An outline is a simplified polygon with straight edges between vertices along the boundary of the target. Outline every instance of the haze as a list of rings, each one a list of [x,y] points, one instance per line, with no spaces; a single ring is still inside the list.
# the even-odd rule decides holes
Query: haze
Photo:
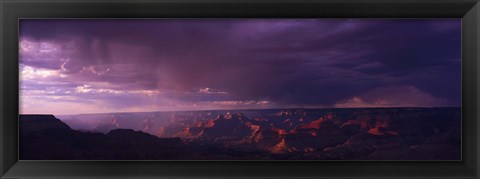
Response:
[[[223,109],[313,108],[340,107],[460,107],[461,87],[461,19],[142,19],[95,20],[91,19],[21,19],[20,24],[19,49],[20,57],[20,114],[65,114],[154,111]]]

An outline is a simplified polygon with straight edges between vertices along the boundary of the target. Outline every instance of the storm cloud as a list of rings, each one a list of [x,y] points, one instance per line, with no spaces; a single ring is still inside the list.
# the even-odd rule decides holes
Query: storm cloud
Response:
[[[461,76],[461,19],[128,19],[115,20],[67,19],[57,20],[21,19],[20,24],[20,50],[21,112],[26,113],[45,113],[62,114],[95,112],[252,108],[331,107],[460,106]]]

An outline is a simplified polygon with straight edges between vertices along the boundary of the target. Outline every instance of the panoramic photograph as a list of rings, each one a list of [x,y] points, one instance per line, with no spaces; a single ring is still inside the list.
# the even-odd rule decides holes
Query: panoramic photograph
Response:
[[[404,160],[425,161],[462,160],[461,119],[461,19],[435,19],[19,19],[19,160],[257,160],[262,161],[277,160],[298,161],[323,160],[366,161]]]

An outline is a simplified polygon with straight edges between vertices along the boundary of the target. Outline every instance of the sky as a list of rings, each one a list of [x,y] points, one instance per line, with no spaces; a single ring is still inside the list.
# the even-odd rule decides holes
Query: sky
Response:
[[[20,114],[54,114],[58,115],[88,113],[195,110],[230,109],[314,108],[385,107],[459,107],[461,102],[461,19],[115,19],[21,19],[20,24],[19,46],[20,94]]]

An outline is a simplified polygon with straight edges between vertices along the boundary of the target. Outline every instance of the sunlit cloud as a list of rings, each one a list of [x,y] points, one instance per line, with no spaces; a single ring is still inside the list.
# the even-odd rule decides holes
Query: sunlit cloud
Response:
[[[30,67],[31,66],[20,65],[20,72],[21,80],[36,80],[50,78],[65,78],[67,75],[61,73],[60,70],[54,70],[38,68]]]
[[[349,99],[341,100],[336,103],[334,107],[347,108],[370,107],[409,107],[413,106],[420,107],[443,106],[448,104],[448,100],[436,97],[433,96],[413,86],[390,86],[388,87],[384,87],[372,90],[358,96],[355,96]]]
[[[198,90],[199,93],[210,94],[228,94],[228,92],[223,91],[219,91],[213,90],[207,87],[208,88],[202,88]]]
[[[215,101],[211,102],[214,104],[229,105],[265,105],[270,103],[271,102],[263,100],[259,101],[251,101],[253,100],[247,101],[235,101],[232,100],[228,101]]]
[[[82,93],[99,94],[106,93],[110,94],[123,95],[136,94],[147,95],[149,96],[161,94],[162,92],[158,90],[119,90],[109,89],[97,88],[93,88],[91,87],[93,86],[84,84],[84,85],[75,87],[75,92],[78,93]]]

